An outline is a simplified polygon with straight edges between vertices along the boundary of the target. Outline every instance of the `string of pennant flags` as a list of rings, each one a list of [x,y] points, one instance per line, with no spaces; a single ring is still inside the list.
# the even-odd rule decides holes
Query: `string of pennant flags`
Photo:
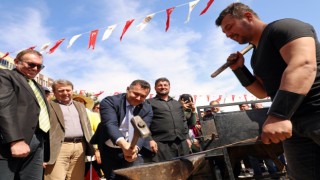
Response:
[[[193,10],[200,1],[201,0],[195,0],[184,4],[182,4],[153,13],[150,14],[144,17],[143,18],[142,22],[137,25],[136,27],[138,32],[143,30],[147,25],[154,17],[156,15],[163,12],[166,12],[167,17],[165,31],[167,32],[170,26],[170,22],[171,14],[174,10],[176,8],[177,8],[188,5],[189,9],[187,17],[185,23],[187,23],[190,21],[190,17]],[[80,33],[71,37],[68,43],[67,48],[67,49],[72,47],[72,46],[82,35],[90,33],[89,38],[88,49],[90,49],[94,50],[96,42],[97,37],[100,30],[105,29],[101,40],[104,41],[108,39],[114,30],[120,23],[116,23],[107,27],[101,28],[96,29],[88,32]],[[66,38],[61,38],[55,42],[53,46],[50,47],[51,43],[51,42],[46,43],[41,46],[40,48],[40,52],[43,53],[51,54],[64,42]],[[135,20],[136,19],[131,19],[126,21],[124,26],[120,37],[120,41],[122,41],[123,37]],[[210,8],[214,1],[215,0],[208,0],[208,1],[205,8],[201,11],[200,16],[206,13],[209,8]],[[16,54],[22,50],[18,50],[20,51],[8,52],[4,53],[4,55],[0,58],[2,59],[9,55],[13,53]],[[32,46],[28,48],[26,49],[34,49],[38,46]]]
[[[194,97],[193,98],[194,102],[196,105],[200,103],[201,104],[210,105],[208,104],[212,101],[216,101],[220,104],[230,103],[239,102],[247,102],[259,100],[263,100],[261,99],[259,99],[253,95],[251,94],[236,94],[226,95],[218,94],[214,95],[194,94],[190,96]],[[101,95],[103,92],[105,96],[110,96],[117,95],[122,93],[124,92],[109,92],[100,91],[100,92],[95,94],[94,96]],[[171,95],[172,97],[173,98],[177,100],[179,99],[180,95]],[[156,95],[152,93],[151,92],[147,98],[151,99],[152,98]],[[83,93],[88,93],[84,90],[80,90],[80,94]],[[262,99],[264,100],[270,100],[270,97],[269,97]]]
[[[206,94],[208,95],[200,94],[194,94],[190,96],[192,96],[195,104],[197,105],[198,103],[208,105],[211,101],[215,101],[219,103],[220,104],[228,103],[241,102],[248,102],[252,101],[261,100],[251,94],[227,94],[221,95],[223,94],[212,95]],[[103,94],[105,96],[111,96],[120,94],[125,92],[106,92],[102,91],[96,92],[91,92],[84,90],[76,90],[75,93],[89,97],[96,101],[98,101],[98,97]],[[155,94],[151,93],[150,93],[147,98],[151,99],[151,98],[155,97]],[[180,95],[171,95],[174,99],[178,100]],[[266,97],[268,98],[264,98],[264,100],[270,100],[270,97]]]

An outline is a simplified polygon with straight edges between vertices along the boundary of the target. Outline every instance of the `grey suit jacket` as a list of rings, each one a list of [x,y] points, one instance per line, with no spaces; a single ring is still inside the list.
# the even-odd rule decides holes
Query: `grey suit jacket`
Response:
[[[50,137],[50,159],[48,163],[49,164],[53,164],[55,163],[61,148],[62,143],[64,142],[65,134],[65,126],[63,114],[59,104],[55,99],[55,101],[51,101],[49,105],[50,107],[50,119],[51,127],[49,135]],[[93,151],[93,147],[92,146],[89,142],[92,136],[92,130],[88,116],[84,105],[78,102],[74,101],[73,102],[79,114],[80,120],[80,121],[84,136],[87,145],[86,148],[86,154],[88,155],[92,155]]]

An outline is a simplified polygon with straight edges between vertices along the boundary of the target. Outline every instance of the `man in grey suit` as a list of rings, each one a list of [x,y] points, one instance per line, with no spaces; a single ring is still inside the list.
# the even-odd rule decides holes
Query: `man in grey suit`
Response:
[[[18,53],[14,61],[16,67],[13,71],[0,69],[0,180],[10,180],[14,179],[27,180],[41,180],[43,175],[43,170],[42,165],[44,158],[44,151],[49,150],[49,148],[44,148],[44,141],[48,140],[48,136],[46,132],[50,129],[50,125],[48,107],[44,92],[41,87],[33,79],[43,68],[43,62],[42,55],[35,50],[27,49]],[[43,131],[40,127],[40,115],[43,115],[43,119],[46,125]]]
[[[51,123],[50,138],[50,149],[51,147],[50,160],[45,165],[45,173],[44,180],[60,180],[64,179],[79,180],[84,178],[85,164],[85,155],[92,155],[93,148],[89,143],[92,136],[92,132],[90,122],[87,115],[85,107],[82,103],[78,102],[72,100],[73,90],[73,84],[67,80],[58,80],[53,83],[52,87],[56,100],[50,101],[50,119]]]

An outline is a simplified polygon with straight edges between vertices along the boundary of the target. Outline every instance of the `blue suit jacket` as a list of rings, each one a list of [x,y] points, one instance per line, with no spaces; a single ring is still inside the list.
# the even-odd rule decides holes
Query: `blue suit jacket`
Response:
[[[110,138],[115,145],[117,138],[124,137],[119,128],[125,116],[126,110],[126,93],[117,95],[109,96],[103,99],[100,104],[100,109],[101,121],[97,129],[90,142],[93,144],[98,144],[98,146],[104,146],[106,141]],[[151,123],[153,114],[151,105],[147,102],[143,102],[143,103],[135,107],[133,114],[138,115],[144,120],[149,128]],[[146,139],[142,139],[140,138],[137,144],[141,150],[143,144]]]

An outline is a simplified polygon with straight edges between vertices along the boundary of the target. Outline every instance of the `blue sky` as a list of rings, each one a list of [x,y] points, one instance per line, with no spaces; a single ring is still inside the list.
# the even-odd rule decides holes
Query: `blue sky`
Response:
[[[145,79],[153,86],[156,79],[160,77],[167,77],[171,82],[171,95],[177,96],[183,93],[188,93],[202,97],[209,95],[214,99],[217,95],[229,96],[233,94],[240,95],[249,94],[240,84],[229,69],[213,79],[210,77],[211,73],[223,64],[230,53],[240,50],[245,47],[226,38],[219,28],[215,26],[214,22],[221,10],[234,1],[228,0],[215,0],[206,14],[198,16],[207,3],[207,0],[201,0],[192,12],[190,22],[186,24],[184,23],[188,13],[188,5],[175,8],[171,15],[171,24],[169,30],[165,33],[166,13],[162,12],[157,14],[142,32],[137,32],[136,27],[146,15],[164,10],[171,7],[181,5],[193,1],[177,0],[99,0],[92,1],[86,0],[59,0],[51,1],[39,0],[35,1],[29,0],[2,0],[0,6],[0,31],[2,35],[0,39],[0,52],[13,52],[36,45],[38,50],[44,44],[48,42],[52,45],[61,38],[67,38],[53,54],[44,54],[44,61],[46,68],[41,72],[55,79],[67,79],[73,82],[77,90],[84,89],[91,92],[103,90],[105,96],[115,92],[124,92],[127,86],[135,79]],[[262,20],[268,23],[275,20],[289,17],[299,19],[314,25],[316,31],[320,33],[319,13],[320,1],[264,0],[243,0],[242,2],[248,5],[256,11]],[[94,50],[88,49],[89,32],[96,29],[100,30]],[[101,41],[104,30],[109,26],[117,23],[118,26],[107,40]],[[124,36],[122,41],[119,40],[123,28],[126,21],[134,18],[135,20]],[[71,37],[80,33],[83,34],[70,49],[65,48]],[[246,63],[249,67],[250,52],[246,56]]]

